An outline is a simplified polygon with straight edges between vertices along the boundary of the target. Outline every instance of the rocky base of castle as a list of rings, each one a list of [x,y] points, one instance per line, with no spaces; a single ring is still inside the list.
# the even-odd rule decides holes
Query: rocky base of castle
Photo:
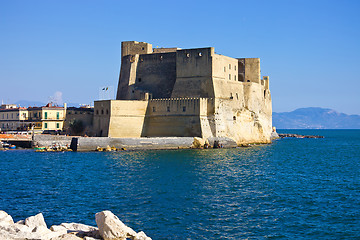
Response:
[[[48,229],[42,213],[27,218],[14,223],[13,219],[10,215],[3,211],[0,211],[0,239],[15,240],[95,240],[125,240],[129,239],[134,240],[151,240],[151,238],[146,236],[144,232],[137,233],[132,229],[124,224],[119,218],[109,211],[104,211],[96,213],[95,216],[97,227],[90,226],[78,223],[63,223],[59,225],[53,225]]]

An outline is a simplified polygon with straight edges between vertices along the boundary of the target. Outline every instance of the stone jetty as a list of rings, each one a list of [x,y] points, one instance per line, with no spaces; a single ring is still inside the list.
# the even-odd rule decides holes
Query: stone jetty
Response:
[[[124,149],[129,150],[167,149],[182,149],[199,148],[204,147],[206,140],[208,146],[214,147],[221,146],[225,148],[229,148],[238,147],[235,141],[229,138],[223,137],[212,137],[207,139],[203,139],[196,137],[169,137],[137,138],[121,138],[99,137],[77,137],[69,136],[47,135],[34,135],[33,144],[35,146],[48,148],[54,146],[67,146],[74,151],[106,151],[115,149],[120,150]]]
[[[311,135],[307,135],[291,134],[279,134],[281,133],[278,134],[280,138],[324,138],[324,136]]]
[[[137,233],[132,229],[124,224],[121,220],[110,211],[104,211],[96,213],[95,216],[97,227],[90,226],[79,223],[62,223],[59,225],[52,225],[49,230],[42,214],[42,213],[29,217],[24,220],[21,220],[15,223],[12,217],[4,211],[0,211],[0,239],[13,240],[94,240],[125,240],[129,239],[134,240],[151,240],[151,238],[146,236],[146,234],[142,231]]]

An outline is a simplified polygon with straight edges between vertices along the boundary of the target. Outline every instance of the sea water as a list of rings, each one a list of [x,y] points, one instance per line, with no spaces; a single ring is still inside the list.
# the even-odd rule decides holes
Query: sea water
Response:
[[[49,227],[64,222],[77,222],[95,226],[94,213],[104,210],[110,210],[127,225],[137,231],[143,231],[153,239],[345,239],[360,239],[360,130],[283,130],[284,133],[323,135],[324,139],[301,139],[291,138],[276,140],[273,144],[254,146],[247,148],[192,150],[159,150],[108,152],[90,152],[38,153],[31,150],[0,151],[0,209],[6,211],[17,221],[42,212]]]

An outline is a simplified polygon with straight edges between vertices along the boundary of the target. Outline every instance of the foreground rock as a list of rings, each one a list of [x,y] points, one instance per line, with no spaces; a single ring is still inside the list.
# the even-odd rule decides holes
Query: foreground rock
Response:
[[[0,211],[0,225],[5,225],[14,224],[12,217],[5,212],[6,211]]]
[[[110,240],[114,239],[119,240],[124,240],[128,239],[137,240],[151,240],[151,238],[147,237],[144,232],[141,232],[137,233],[132,229],[128,227],[122,222],[121,222],[119,218],[109,211],[103,211],[96,214],[95,217],[96,222],[99,228],[99,232],[101,236],[104,240]]]
[[[110,211],[104,211],[96,214],[96,222],[99,228],[78,223],[63,223],[59,225],[54,225],[49,229],[48,229],[42,213],[29,217],[24,220],[21,220],[15,223],[10,215],[3,211],[0,211],[0,239],[15,240],[95,240],[99,240],[103,239],[108,240],[124,240],[128,239],[135,240],[152,240],[143,232],[136,233],[133,229],[128,227],[123,223]]]

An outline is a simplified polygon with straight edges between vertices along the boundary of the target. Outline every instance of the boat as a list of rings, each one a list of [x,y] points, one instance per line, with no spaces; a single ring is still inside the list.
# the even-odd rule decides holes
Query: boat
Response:
[[[6,149],[16,149],[16,146],[8,143],[7,142],[3,142],[2,145],[3,148]]]
[[[34,150],[45,150],[47,148],[44,146],[42,147],[34,147]]]

